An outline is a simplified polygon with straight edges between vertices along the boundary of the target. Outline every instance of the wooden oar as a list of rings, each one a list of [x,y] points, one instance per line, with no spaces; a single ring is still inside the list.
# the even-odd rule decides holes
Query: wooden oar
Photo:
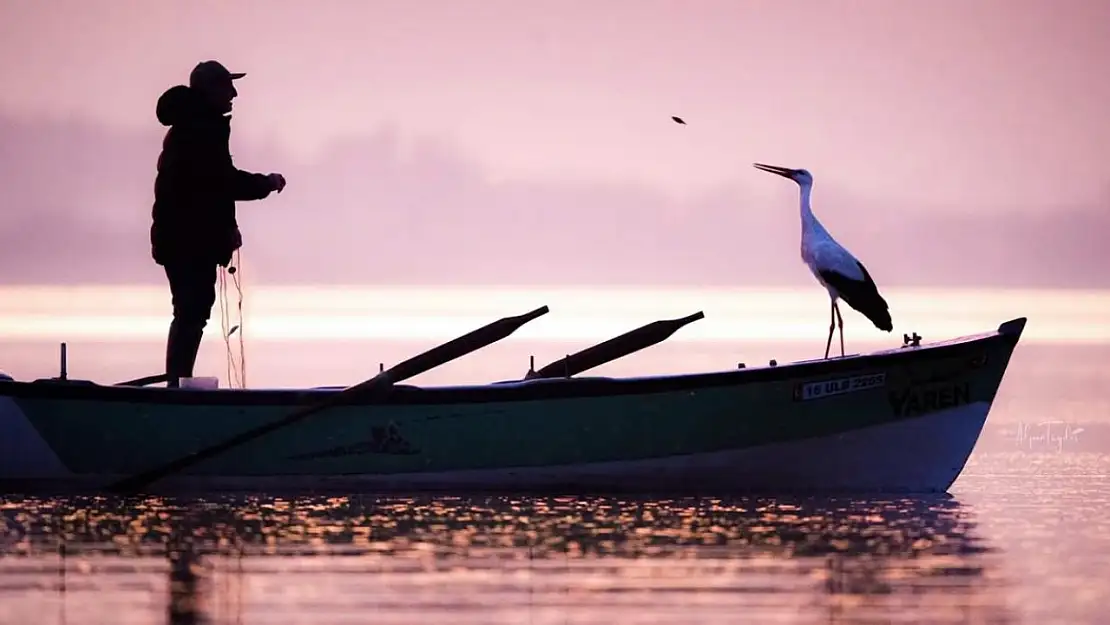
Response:
[[[704,313],[700,311],[683,318],[656,321],[550,363],[537,371],[530,371],[526,374],[525,379],[569,377],[620,358],[660,342],[671,336],[680,328],[704,317]]]
[[[134,379],[123,382],[117,383],[113,386],[135,386],[140,387],[163,382],[167,382],[169,378],[168,374],[163,373]]]
[[[326,399],[294,411],[280,419],[246,431],[217,444],[191,453],[152,469],[127,477],[107,486],[109,492],[133,492],[155,481],[240,445],[253,441],[269,433],[298,422],[325,409],[360,398],[367,399],[387,393],[395,383],[415,376],[506,338],[525,324],[549,312],[548,306],[544,306],[526,314],[503,318],[404,361],[367,380],[330,395]]]

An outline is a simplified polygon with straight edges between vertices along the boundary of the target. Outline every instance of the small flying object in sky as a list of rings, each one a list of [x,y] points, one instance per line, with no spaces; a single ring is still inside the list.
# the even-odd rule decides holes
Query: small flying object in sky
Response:
[[[679,124],[686,125],[686,122],[681,118],[677,116],[672,116],[671,119],[675,122]]]

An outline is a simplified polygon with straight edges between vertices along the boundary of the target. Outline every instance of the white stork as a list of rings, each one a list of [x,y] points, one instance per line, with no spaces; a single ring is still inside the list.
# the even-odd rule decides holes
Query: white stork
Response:
[[[838,299],[843,299],[854,309],[869,319],[878,329],[888,332],[892,331],[893,327],[888,305],[879,292],[875,283],[862,263],[834,239],[815,216],[809,203],[813,184],[813,176],[806,169],[792,169],[756,163],[753,167],[794,180],[800,187],[800,210],[802,230],[801,243],[801,257],[816,278],[828,292],[830,299],[830,323],[825,355],[828,359],[834,329],[839,327],[841,356],[844,356],[843,322],[838,305]]]

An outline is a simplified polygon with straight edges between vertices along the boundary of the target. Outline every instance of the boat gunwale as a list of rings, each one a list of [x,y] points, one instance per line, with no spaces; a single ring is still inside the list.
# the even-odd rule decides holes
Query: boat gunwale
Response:
[[[995,330],[924,343],[832,358],[797,361],[780,364],[703,372],[616,377],[594,376],[503,381],[460,385],[422,386],[399,384],[387,395],[375,399],[338,402],[335,406],[430,405],[489,403],[656,394],[781,381],[808,376],[818,379],[841,373],[925,358],[938,358],[965,351],[974,346],[1005,341],[1016,345],[1027,319],[1020,317],[1003,323]],[[313,402],[342,391],[343,387],[240,389],[177,389],[99,384],[91,381],[44,378],[32,381],[0,380],[0,397],[34,400],[39,399],[176,406],[183,405],[292,407]]]

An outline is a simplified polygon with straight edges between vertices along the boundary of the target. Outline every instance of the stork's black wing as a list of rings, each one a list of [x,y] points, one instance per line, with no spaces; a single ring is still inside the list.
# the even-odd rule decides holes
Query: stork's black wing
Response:
[[[869,319],[878,329],[889,332],[893,329],[892,320],[887,303],[879,292],[876,284],[863,264],[856,261],[864,276],[864,280],[856,280],[832,270],[823,270],[818,273],[824,281],[835,289],[846,303]]]

